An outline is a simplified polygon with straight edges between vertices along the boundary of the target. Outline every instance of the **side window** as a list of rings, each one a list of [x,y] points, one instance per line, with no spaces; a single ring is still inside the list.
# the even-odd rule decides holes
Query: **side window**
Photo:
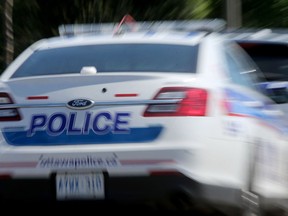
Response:
[[[288,81],[288,47],[286,42],[281,43],[275,42],[255,42],[251,41],[239,41],[238,43],[248,54],[254,61],[261,70],[265,76],[262,81]]]
[[[259,90],[257,86],[255,85],[258,81],[257,73],[258,69],[257,67],[252,61],[237,45],[230,43],[226,44],[228,45],[225,50],[225,54],[228,67],[230,77],[233,82],[243,86],[245,86],[251,89]]]

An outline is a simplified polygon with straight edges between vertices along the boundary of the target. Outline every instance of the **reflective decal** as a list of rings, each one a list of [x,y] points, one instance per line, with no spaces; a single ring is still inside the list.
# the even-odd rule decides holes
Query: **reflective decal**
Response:
[[[115,113],[114,116],[110,113],[106,112],[99,113],[95,115],[87,111],[83,120],[81,120],[81,124],[76,128],[77,114],[76,112],[68,115],[64,113],[54,113],[53,115],[49,116],[42,114],[33,115],[31,119],[30,125],[27,134],[28,137],[33,137],[36,131],[45,131],[51,136],[58,136],[65,132],[68,136],[74,134],[74,135],[89,134],[91,129],[95,134],[106,134],[110,132],[117,133],[129,132],[129,128],[128,126],[130,117],[130,113]]]
[[[5,139],[8,144],[16,146],[34,146],[57,145],[68,145],[101,144],[133,143],[150,142],[154,141],[159,136],[163,129],[162,125],[154,125],[142,127],[132,127],[129,125],[131,117],[131,113],[125,112],[112,113],[106,112],[94,113],[86,111],[81,117],[77,115],[77,112],[72,112],[68,114],[64,113],[53,113],[52,115],[40,114],[36,114],[31,117],[28,129],[22,127],[8,128],[4,128],[2,132]]]
[[[87,155],[74,157],[56,156],[49,156],[41,155],[39,159],[37,167],[42,168],[71,168],[75,169],[80,168],[104,167],[113,167],[120,166],[120,163],[117,157],[114,155],[107,156],[103,157],[92,155]]]

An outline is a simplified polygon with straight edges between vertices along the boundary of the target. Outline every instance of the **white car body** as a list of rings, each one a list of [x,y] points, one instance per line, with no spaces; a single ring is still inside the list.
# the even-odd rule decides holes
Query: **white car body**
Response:
[[[196,200],[210,203],[216,206],[226,206],[241,207],[247,198],[250,205],[255,197],[268,204],[288,200],[287,161],[287,127],[282,120],[282,113],[270,106],[273,102],[259,91],[253,88],[252,72],[245,68],[248,64],[241,50],[237,45],[224,39],[216,33],[175,31],[145,32],[138,31],[119,34],[92,34],[67,37],[63,36],[41,40],[25,50],[1,75],[0,100],[0,198],[15,199],[17,193],[20,198],[33,199],[64,200],[68,199],[125,200],[152,200],[182,194],[188,195]],[[38,74],[36,66],[30,76],[24,73],[18,76],[16,71],[35,53],[48,52],[63,48],[108,45],[128,45],[135,46],[149,44],[151,50],[157,45],[198,46],[195,70],[190,72],[164,71],[104,71],[95,65],[83,65],[84,69],[72,73]],[[63,55],[62,67],[75,63],[75,59],[71,60]],[[134,64],[134,59],[132,54],[129,59],[123,58],[121,62]],[[20,182],[21,192],[13,192],[13,186]],[[54,64],[43,60],[42,66]],[[166,61],[171,68],[174,61]],[[187,95],[191,95],[189,100],[183,100]],[[183,110],[177,111],[180,103]],[[120,52],[126,55],[127,49]],[[150,63],[143,58],[145,65]],[[146,112],[149,105],[151,112]]]

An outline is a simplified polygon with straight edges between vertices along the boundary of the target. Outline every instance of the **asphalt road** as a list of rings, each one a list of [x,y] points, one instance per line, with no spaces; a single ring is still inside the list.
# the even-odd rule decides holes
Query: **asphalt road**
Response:
[[[39,203],[34,201],[34,202],[18,202],[4,204],[4,203],[1,204],[1,208],[3,211],[8,210],[10,215],[17,214],[21,213],[21,215],[39,215],[54,215],[60,213],[64,213],[65,216],[75,215],[79,216],[90,215],[108,215],[117,213],[117,215],[153,215],[164,215],[162,214],[175,215],[180,216],[180,215],[203,216],[226,216],[218,212],[213,212],[202,210],[201,211],[197,210],[175,210],[159,208],[154,206],[150,206],[137,204],[134,205],[128,204],[102,203],[88,202],[55,203]]]

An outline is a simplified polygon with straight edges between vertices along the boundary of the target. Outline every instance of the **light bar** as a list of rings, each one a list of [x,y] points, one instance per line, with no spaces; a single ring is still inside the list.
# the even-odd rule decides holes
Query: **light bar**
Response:
[[[137,32],[146,31],[188,31],[186,32],[198,30],[215,31],[222,31],[226,26],[226,21],[219,19],[200,19],[198,20],[188,20],[160,21],[130,22],[128,23],[126,22],[122,24],[119,29],[119,23],[101,23],[95,24],[97,23],[89,24],[71,24],[61,25],[58,27],[59,35],[62,36],[72,36],[84,34],[96,34],[115,33],[115,29],[126,32],[137,31]]]

